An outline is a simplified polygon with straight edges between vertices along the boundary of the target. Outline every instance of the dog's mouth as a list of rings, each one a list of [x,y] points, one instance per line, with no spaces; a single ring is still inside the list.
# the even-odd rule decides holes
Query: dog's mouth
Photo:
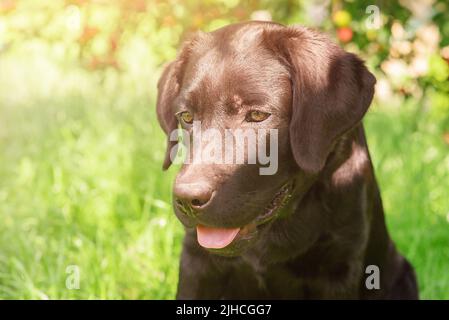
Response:
[[[264,212],[249,223],[241,227],[233,228],[221,228],[209,227],[201,225],[197,225],[197,239],[199,244],[203,247],[214,252],[221,253],[226,253],[226,249],[233,247],[229,255],[232,255],[232,252],[236,251],[254,238],[254,234],[257,233],[258,229],[266,225],[277,217],[281,211],[280,209],[284,207],[290,200],[294,186],[293,181],[290,181],[283,185],[275,195],[272,200],[266,208]]]

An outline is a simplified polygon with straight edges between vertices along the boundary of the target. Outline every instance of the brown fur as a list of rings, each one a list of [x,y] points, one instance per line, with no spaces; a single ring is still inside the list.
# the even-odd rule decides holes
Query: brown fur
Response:
[[[177,127],[176,111],[187,109],[202,121],[204,128],[236,128],[249,125],[241,121],[246,111],[255,106],[271,113],[270,119],[258,124],[262,128],[279,128],[279,170],[274,176],[260,176],[256,165],[183,165],[174,185],[175,213],[187,228],[181,260],[178,298],[198,299],[227,298],[287,298],[416,299],[418,295],[413,268],[396,250],[386,229],[380,195],[375,178],[361,121],[371,102],[374,91],[375,78],[355,55],[345,52],[322,34],[303,27],[285,27],[276,23],[252,22],[228,26],[208,34],[200,33],[184,45],[175,61],[168,65],[160,78],[157,113],[162,127],[167,134]],[[277,219],[262,228],[249,246],[231,248],[226,257],[207,251],[197,244],[195,228],[197,224],[228,228],[244,226],[261,214],[282,185],[292,178],[295,186],[292,199]],[[368,290],[365,286],[365,267],[372,263],[380,268],[381,285],[379,290]],[[176,199],[199,199],[206,204],[192,210],[193,215],[187,215],[179,209]],[[164,162],[165,170],[171,164],[168,155]],[[167,155],[175,143],[169,141]]]

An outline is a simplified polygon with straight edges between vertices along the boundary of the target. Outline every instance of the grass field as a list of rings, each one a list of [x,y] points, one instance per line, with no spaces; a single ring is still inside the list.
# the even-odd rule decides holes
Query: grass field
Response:
[[[39,69],[3,61],[0,80],[0,299],[21,298],[49,299],[72,298],[162,299],[174,297],[177,281],[178,259],[183,230],[171,211],[170,190],[176,167],[163,174],[161,168],[165,140],[155,119],[154,100],[155,73],[136,80],[110,75],[105,78],[92,74],[45,68],[46,73],[55,74],[43,83]],[[449,147],[442,138],[442,129],[436,120],[422,113],[417,121],[416,105],[407,104],[391,108],[374,106],[365,121],[373,159],[381,187],[390,232],[402,252],[411,260],[417,271],[421,295],[425,299],[449,299]],[[79,266],[81,287],[75,291],[65,288],[70,265]]]

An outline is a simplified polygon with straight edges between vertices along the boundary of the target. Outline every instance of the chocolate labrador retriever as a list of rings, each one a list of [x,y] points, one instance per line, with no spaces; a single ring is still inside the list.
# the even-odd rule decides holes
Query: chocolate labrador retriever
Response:
[[[157,115],[162,128],[168,135],[178,128],[191,133],[193,121],[199,121],[202,129],[213,128],[221,133],[226,129],[277,129],[278,166],[275,175],[260,175],[260,163],[187,163],[183,165],[175,181],[173,195],[176,215],[186,228],[181,259],[177,299],[418,299],[418,292],[413,267],[398,253],[386,229],[381,199],[361,121],[372,100],[376,80],[358,57],[343,50],[322,34],[304,27],[289,27],[269,22],[250,22],[230,25],[210,33],[200,33],[185,43],[176,59],[165,68],[158,85]],[[164,170],[170,166],[177,141],[169,138]]]

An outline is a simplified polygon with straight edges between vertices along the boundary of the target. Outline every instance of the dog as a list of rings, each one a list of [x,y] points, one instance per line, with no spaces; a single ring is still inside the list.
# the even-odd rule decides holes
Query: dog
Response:
[[[173,186],[173,203],[175,214],[185,227],[177,294],[177,299],[418,299],[417,283],[413,267],[397,250],[387,231],[379,188],[374,173],[361,120],[372,101],[376,80],[357,56],[342,49],[322,33],[305,27],[295,26],[290,27],[272,22],[253,21],[229,25],[209,33],[199,32],[184,43],[176,59],[166,66],[158,82],[157,111],[158,121],[167,135],[180,128],[190,133],[193,121],[201,121],[201,128],[214,128],[219,131],[242,128],[276,129],[278,134],[278,167],[275,174],[262,176],[258,170],[262,164],[185,163],[181,167]],[[163,168],[167,169],[172,163],[171,154],[179,144],[169,138]]]

